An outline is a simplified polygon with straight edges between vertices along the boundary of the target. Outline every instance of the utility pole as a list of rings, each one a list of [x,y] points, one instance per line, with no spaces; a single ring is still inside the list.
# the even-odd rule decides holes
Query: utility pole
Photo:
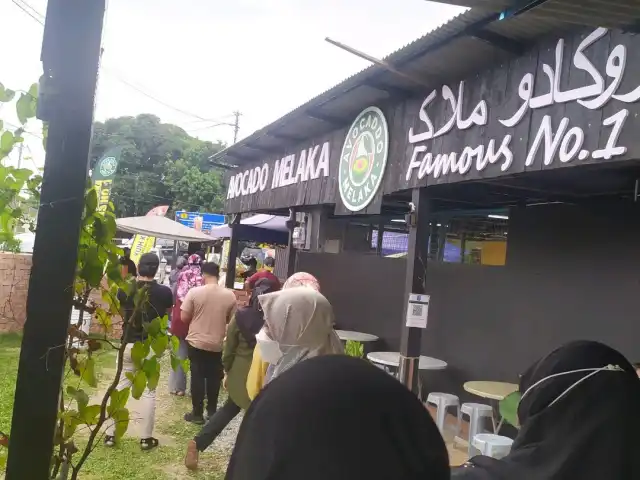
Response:
[[[27,299],[27,318],[24,326],[16,388],[6,475],[6,480],[43,480],[49,478],[65,359],[65,347],[72,304],[74,280],[87,174],[100,48],[106,0],[48,0],[41,60],[43,68],[38,105],[38,118],[48,122],[49,130],[37,227]]]
[[[22,142],[20,142],[18,149],[18,157],[17,168],[20,169],[22,165],[23,153],[24,143]]]
[[[235,118],[234,125],[234,133],[233,144],[237,143],[237,139],[239,131],[239,118],[242,114],[238,111],[233,112]]]

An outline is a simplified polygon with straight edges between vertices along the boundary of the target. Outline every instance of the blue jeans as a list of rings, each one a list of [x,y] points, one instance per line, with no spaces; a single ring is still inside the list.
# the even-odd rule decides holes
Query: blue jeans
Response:
[[[180,365],[176,370],[171,369],[169,377],[169,392],[186,392],[187,386],[187,375]],[[182,360],[186,359],[188,356],[188,349],[186,340],[179,338],[179,348],[177,354],[178,358]]]

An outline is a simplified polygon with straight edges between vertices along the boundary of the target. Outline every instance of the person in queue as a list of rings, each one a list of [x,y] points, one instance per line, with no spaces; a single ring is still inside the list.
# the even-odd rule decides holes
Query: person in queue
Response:
[[[269,364],[265,380],[265,385],[296,364],[313,357],[332,354],[344,354],[344,349],[333,327],[334,316],[332,306],[322,294],[312,288],[302,287],[295,287],[259,296],[259,300],[264,313],[265,325],[256,337],[257,343],[262,359]]]
[[[175,298],[177,294],[177,290],[178,278],[180,273],[187,264],[187,260],[182,256],[178,256],[175,260],[173,268],[170,273],[169,278],[169,285]]]
[[[220,267],[214,262],[207,262],[201,267],[205,285],[192,288],[187,294],[181,306],[181,322],[189,326],[186,339],[191,369],[191,389],[192,411],[184,415],[184,420],[197,424],[204,424],[204,402],[206,393],[208,417],[213,417],[216,412],[220,387],[223,376],[222,352],[227,326],[236,312],[236,297],[232,291],[218,284]]]
[[[182,321],[182,305],[189,291],[196,287],[204,285],[204,279],[202,275],[202,260],[199,255],[193,254],[184,260],[185,264],[177,274],[174,297],[175,301],[171,316],[172,318],[170,328],[171,334],[179,339],[179,348],[177,353],[177,357],[182,360],[188,358],[188,348],[186,340],[188,333],[188,324]],[[171,372],[169,380],[169,390],[171,394],[179,396],[184,396],[186,392],[187,382],[187,373],[182,369],[181,365],[176,370]],[[180,262],[180,257],[176,262]]]
[[[120,260],[120,263],[122,267],[122,273],[124,279],[129,275],[136,278],[138,274],[135,262],[130,258],[131,253],[131,249],[127,247],[123,247],[123,255]]]
[[[365,361],[351,357],[334,355],[309,359],[287,371],[265,388],[252,404],[242,422],[226,475],[226,480],[366,480],[449,480],[450,472],[448,453],[444,442],[433,420],[418,398],[398,381]]]
[[[187,388],[187,375],[180,364],[175,370],[171,369],[169,376],[169,390],[170,394],[178,396],[184,396]],[[178,278],[181,271],[187,264],[187,259],[181,256],[176,257],[174,267],[169,276],[169,286],[172,292],[175,304],[177,300],[177,294]],[[182,360],[186,359],[188,354],[185,336],[176,336],[179,341],[179,347],[177,353],[177,357]],[[171,313],[170,332],[174,317],[174,310]],[[179,332],[180,326],[177,327]]]
[[[264,386],[269,364],[262,359],[259,347],[254,350],[251,367],[247,379],[247,389],[250,400],[253,400]],[[320,292],[320,285],[317,279],[311,274],[304,272],[296,272],[286,280],[282,288],[287,289],[297,287],[307,287]]]
[[[482,456],[473,457],[467,464],[454,470],[452,480],[575,480],[634,479],[640,478],[640,457],[636,454],[640,448],[640,410],[640,383],[634,368],[622,354],[603,344],[590,341],[577,341],[562,346],[534,364],[521,376],[520,384],[521,400],[518,409],[520,428],[509,455],[499,460]]]
[[[264,325],[264,315],[258,299],[259,295],[275,291],[276,287],[269,279],[262,279],[257,282],[248,305],[238,310],[229,324],[222,356],[222,361],[225,372],[223,385],[228,392],[228,397],[223,407],[216,412],[188,445],[185,463],[187,468],[194,470],[198,468],[199,453],[207,449],[228,424],[243,410],[247,409],[251,402],[247,390],[247,378],[252,361],[253,352],[256,345],[256,335]]]
[[[170,288],[157,283],[154,278],[160,265],[160,261],[156,253],[146,253],[141,256],[139,264],[139,274],[134,292],[128,295],[122,291],[117,292],[123,311],[126,325],[124,341],[127,345],[123,353],[123,369],[121,379],[118,387],[119,391],[131,387],[131,382],[126,374],[130,372],[135,372],[136,368],[131,352],[135,342],[146,340],[147,334],[144,326],[156,318],[165,316],[173,304],[173,297]],[[158,446],[158,440],[153,437],[153,432],[155,419],[156,397],[156,390],[150,391],[147,387],[140,400],[140,410],[141,436],[140,445],[142,450],[149,450]],[[111,447],[115,445],[115,426],[112,422],[107,428],[104,440],[105,445]],[[142,290],[146,289],[147,299],[144,305],[136,307],[134,303],[136,293]]]
[[[248,290],[252,290],[254,288],[257,281],[264,278],[268,279],[275,284],[276,284],[278,289],[280,289],[281,285],[279,280],[273,272],[275,265],[275,259],[272,257],[266,257],[264,261],[263,268],[261,269],[246,280],[245,285]]]
[[[247,266],[247,270],[244,271],[241,275],[241,276],[245,282],[255,274],[258,272],[257,267],[258,263],[255,257],[251,257],[246,262],[242,262]]]

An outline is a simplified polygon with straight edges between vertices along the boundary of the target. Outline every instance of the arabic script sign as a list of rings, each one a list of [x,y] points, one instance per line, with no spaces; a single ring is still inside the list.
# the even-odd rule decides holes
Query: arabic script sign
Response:
[[[519,105],[516,110],[496,119],[506,130],[517,128],[528,113],[541,109],[575,102],[588,111],[604,109],[613,99],[622,107],[612,112],[608,107],[602,118],[600,126],[600,146],[592,149],[585,148],[585,130],[577,123],[582,119],[566,115],[559,118],[546,113],[537,123],[532,122],[529,130],[527,148],[524,158],[524,167],[531,167],[541,152],[542,164],[549,167],[556,159],[565,164],[577,160],[608,160],[625,154],[628,148],[619,144],[619,138],[630,112],[624,105],[640,101],[640,86],[622,91],[621,87],[629,53],[625,45],[611,43],[603,74],[589,58],[586,52],[609,32],[606,28],[598,28],[585,37],[576,47],[569,66],[565,57],[565,39],[559,39],[555,47],[553,65],[542,61],[542,73],[530,72],[523,75],[518,86]],[[435,146],[436,139],[456,131],[462,132],[474,128],[488,128],[491,105],[484,99],[479,100],[467,115],[464,110],[466,93],[465,82],[461,80],[456,92],[446,84],[439,91],[433,90],[423,101],[418,112],[419,126],[408,128],[408,139],[411,155],[405,174],[406,181],[428,177],[436,179],[446,175],[466,175],[472,170],[482,172],[490,165],[497,164],[502,172],[508,173],[514,162],[514,139],[511,132],[498,137],[482,136],[481,143],[457,146],[452,152]],[[442,125],[436,128],[432,119],[437,117],[433,104],[437,101],[445,102],[449,117],[441,119]],[[586,84],[572,89],[562,88],[567,82],[565,73],[586,78]],[[634,83],[640,85],[640,77]]]

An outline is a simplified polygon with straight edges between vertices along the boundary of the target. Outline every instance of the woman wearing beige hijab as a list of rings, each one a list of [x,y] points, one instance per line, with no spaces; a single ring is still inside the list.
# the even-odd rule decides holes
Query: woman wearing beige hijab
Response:
[[[265,328],[255,337],[263,360],[270,364],[267,374],[266,383],[298,363],[306,359],[323,355],[344,353],[340,340],[333,329],[334,317],[333,310],[328,300],[320,293],[314,289],[305,287],[295,287],[259,296],[259,300],[264,312]]]

